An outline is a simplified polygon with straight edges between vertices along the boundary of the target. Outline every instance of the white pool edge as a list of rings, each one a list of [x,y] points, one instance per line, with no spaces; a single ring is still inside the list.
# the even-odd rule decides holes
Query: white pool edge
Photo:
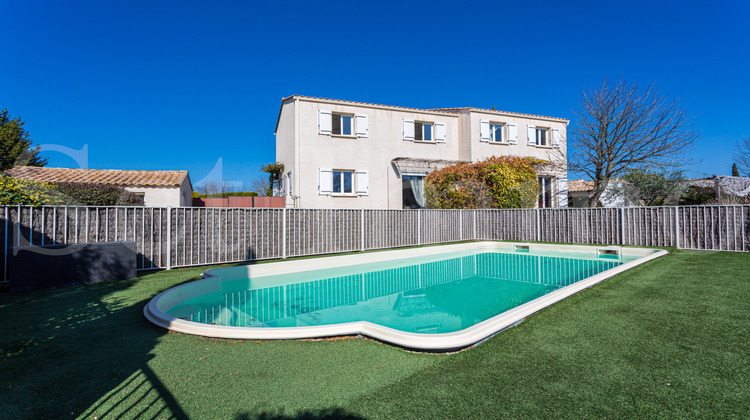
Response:
[[[291,339],[314,338],[362,334],[385,342],[408,348],[431,351],[450,351],[470,346],[514,325],[529,316],[557,302],[636,266],[667,254],[666,250],[646,248],[626,248],[614,247],[626,255],[635,255],[639,258],[554,291],[465,329],[451,333],[429,334],[404,332],[365,321],[317,326],[297,327],[237,327],[203,324],[172,317],[165,312],[170,308],[193,297],[220,287],[223,271],[233,278],[238,275],[261,276],[319,269],[337,266],[358,264],[485,248],[506,249],[529,243],[483,241],[430,247],[402,249],[359,254],[323,257],[207,270],[202,279],[171,288],[157,295],[143,309],[146,318],[156,325],[176,332],[209,337],[235,339]],[[533,249],[597,253],[603,246],[537,244],[532,242]]]

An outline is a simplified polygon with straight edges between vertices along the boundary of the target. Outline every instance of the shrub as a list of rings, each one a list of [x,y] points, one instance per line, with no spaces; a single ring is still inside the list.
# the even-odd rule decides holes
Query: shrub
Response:
[[[441,169],[427,176],[425,182],[425,198],[428,208],[453,209],[492,208],[533,208],[537,199],[538,189],[535,166],[548,162],[526,157],[492,157],[480,162],[462,163]]]
[[[223,198],[243,196],[258,196],[258,192],[228,192],[226,193],[222,193],[200,194],[199,193],[198,198]]]
[[[0,205],[28,205],[32,206],[51,205],[59,205],[66,204],[66,198],[55,189],[52,185],[34,181],[17,179],[0,173]]]
[[[68,204],[73,205],[104,206],[113,206],[117,205],[126,206],[144,206],[144,201],[143,197],[131,192],[125,190],[123,187],[110,185],[98,184],[66,183],[57,183],[52,185],[57,191],[67,197]]]

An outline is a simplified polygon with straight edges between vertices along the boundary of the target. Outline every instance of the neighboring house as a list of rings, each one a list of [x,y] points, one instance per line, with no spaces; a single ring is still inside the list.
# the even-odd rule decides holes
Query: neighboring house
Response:
[[[4,172],[15,178],[50,183],[60,183],[65,182],[72,183],[101,184],[119,186],[126,190],[142,196],[146,206],[192,206],[192,186],[189,178],[188,171],[162,171],[85,169],[17,166]]]
[[[434,170],[460,162],[480,161],[492,156],[512,156],[531,157],[557,162],[538,169],[541,207],[567,207],[566,167],[565,160],[567,119],[474,108],[419,109],[294,95],[283,99],[276,127],[276,160],[286,168],[282,178],[282,195],[287,196],[287,207],[310,208],[383,208],[387,209],[420,208],[424,206],[424,177]]]
[[[713,190],[716,203],[722,203],[726,201],[730,203],[739,199],[747,199],[750,195],[750,177],[739,177],[715,175],[711,177],[687,179],[685,184],[688,188],[692,187],[707,190]]]
[[[568,181],[568,195],[570,207],[588,207],[588,201],[594,189],[595,184],[594,180],[588,181],[581,179],[579,180],[572,180]],[[620,207],[634,205],[619,194],[617,194],[613,191],[617,184],[621,180],[617,179],[611,181],[600,196],[599,201],[603,207]]]

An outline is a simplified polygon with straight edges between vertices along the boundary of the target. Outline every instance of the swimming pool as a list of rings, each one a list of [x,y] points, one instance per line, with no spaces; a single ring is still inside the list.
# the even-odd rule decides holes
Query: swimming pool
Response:
[[[631,267],[666,253],[661,250],[647,249],[488,242],[461,244],[387,251],[215,269],[204,272],[204,279],[167,290],[154,298],[143,310],[147,318],[158,325],[181,332],[214,337],[256,339],[306,338],[354,334],[364,334],[390,343],[417,349],[445,351],[468,346],[518,322],[530,314]]]

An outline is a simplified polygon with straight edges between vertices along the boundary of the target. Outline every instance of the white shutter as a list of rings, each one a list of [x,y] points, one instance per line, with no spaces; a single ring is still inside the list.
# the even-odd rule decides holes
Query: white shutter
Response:
[[[517,124],[508,124],[508,143],[511,144],[517,144],[518,136]]]
[[[536,128],[537,127],[529,125],[527,129],[527,144],[530,145],[535,145],[536,143]]]
[[[404,120],[403,123],[403,140],[408,141],[413,141],[414,139],[414,121],[412,120]]]
[[[368,195],[369,191],[369,177],[367,171],[356,171],[356,193],[359,195]]]
[[[368,119],[367,115],[361,115],[357,114],[355,119],[356,121],[356,133],[357,137],[368,137]]]
[[[561,144],[561,137],[560,130],[558,129],[552,129],[552,145],[555,147],[559,148]]]
[[[318,110],[318,116],[319,134],[325,134],[330,135],[332,131],[332,119],[331,112],[329,111]]]
[[[568,207],[568,195],[567,178],[558,178],[558,207],[565,208],[563,207]]]
[[[435,138],[436,142],[446,142],[447,134],[446,125],[443,123],[435,123]]]
[[[489,142],[490,138],[490,126],[489,121],[485,120],[480,120],[480,142]]]
[[[332,193],[332,169],[327,169],[319,168],[319,195],[328,195]]]

